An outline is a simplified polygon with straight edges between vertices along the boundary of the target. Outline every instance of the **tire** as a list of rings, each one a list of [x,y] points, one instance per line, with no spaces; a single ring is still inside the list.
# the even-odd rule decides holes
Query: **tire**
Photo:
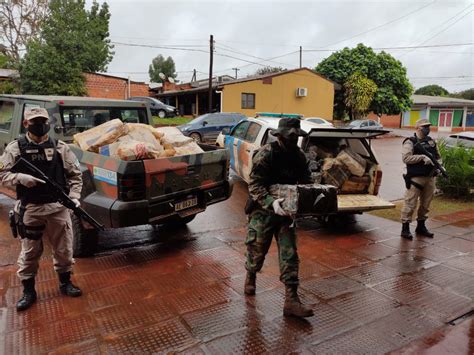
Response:
[[[76,215],[72,215],[71,220],[72,218],[73,242],[73,257],[84,257],[93,256],[97,248],[99,235],[97,230],[93,229],[85,229],[82,224],[81,220]]]
[[[166,112],[163,110],[159,110],[158,113],[158,117],[161,118],[165,118],[166,116]]]
[[[201,135],[198,133],[192,133],[188,136],[191,138],[193,138],[193,140],[197,143],[201,143],[202,141]]]
[[[171,220],[168,220],[170,221],[163,223],[167,226],[172,227],[182,227],[191,222],[197,216],[195,215],[191,215],[183,218],[177,216]]]

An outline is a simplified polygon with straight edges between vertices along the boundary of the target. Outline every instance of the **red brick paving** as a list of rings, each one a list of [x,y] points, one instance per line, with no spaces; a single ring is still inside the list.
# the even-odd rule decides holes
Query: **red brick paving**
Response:
[[[308,222],[302,223],[298,232],[301,261],[301,299],[314,308],[315,316],[306,320],[286,319],[282,315],[284,289],[278,278],[279,272],[275,245],[271,248],[262,273],[257,276],[257,296],[245,298],[242,288],[245,277],[243,246],[245,228],[187,235],[184,241],[175,240],[151,245],[114,251],[91,258],[76,260],[74,280],[83,288],[84,295],[76,299],[62,297],[57,290],[57,282],[49,254],[43,258],[37,280],[39,301],[27,312],[17,313],[14,306],[21,292],[14,265],[19,248],[18,242],[1,236],[0,271],[0,353],[10,354],[111,353],[162,353],[171,352],[191,354],[280,353],[382,353],[401,349],[401,353],[415,353],[425,349],[464,351],[474,351],[474,325],[452,334],[453,326],[446,327],[444,323],[474,308],[474,260],[471,222],[466,222],[470,214],[450,216],[453,226],[444,218],[433,230],[436,234],[434,239],[418,238],[411,243],[398,238],[399,224],[368,215],[357,217],[358,223],[347,224],[332,231]],[[458,341],[456,347],[447,348],[439,338]],[[461,340],[467,345],[458,345]]]

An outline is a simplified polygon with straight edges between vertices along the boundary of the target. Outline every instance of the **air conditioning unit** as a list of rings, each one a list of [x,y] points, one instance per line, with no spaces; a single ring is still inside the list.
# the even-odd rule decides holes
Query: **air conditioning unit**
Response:
[[[307,95],[307,90],[308,92],[307,88],[297,88],[296,91],[296,97],[306,97]]]

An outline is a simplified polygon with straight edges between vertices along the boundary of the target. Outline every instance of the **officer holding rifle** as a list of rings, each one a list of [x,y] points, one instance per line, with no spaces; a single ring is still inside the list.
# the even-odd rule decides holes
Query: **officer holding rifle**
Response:
[[[82,185],[82,179],[78,160],[65,143],[49,137],[48,133],[50,129],[48,112],[42,108],[32,108],[24,112],[23,125],[27,133],[8,145],[0,159],[0,186],[11,186],[16,185],[17,201],[12,216],[15,220],[12,224],[17,226],[17,232],[21,238],[21,251],[18,261],[19,269],[17,273],[23,285],[23,294],[16,306],[18,311],[26,310],[36,301],[35,278],[38,271],[39,261],[43,251],[43,240],[47,240],[53,251],[54,269],[58,273],[60,290],[62,294],[73,297],[80,296],[83,292],[71,282],[73,242],[71,215],[69,210],[58,202],[57,196],[49,184],[37,177],[31,175],[31,170],[21,167],[11,171],[17,161],[22,158],[36,167],[50,180],[61,186],[62,190],[68,194],[76,208],[80,205],[79,201]]]

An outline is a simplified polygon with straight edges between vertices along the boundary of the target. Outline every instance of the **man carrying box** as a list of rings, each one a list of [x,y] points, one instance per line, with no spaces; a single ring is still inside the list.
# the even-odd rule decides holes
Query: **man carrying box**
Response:
[[[301,304],[297,291],[299,282],[298,275],[298,269],[299,261],[296,244],[296,230],[292,219],[289,215],[281,206],[282,199],[276,199],[271,196],[269,190],[270,186],[276,184],[307,184],[312,182],[307,160],[303,152],[297,145],[299,137],[308,135],[300,127],[300,120],[295,118],[284,118],[279,121],[278,129],[271,132],[279,140],[261,147],[254,156],[249,185],[249,201],[246,207],[246,211],[249,215],[248,233],[245,243],[247,247],[247,257],[246,264],[247,274],[244,291],[246,295],[255,295],[256,285],[256,274],[262,267],[274,235],[279,249],[280,280],[284,283],[286,288],[284,310],[284,316],[307,317],[313,316],[313,311]]]

